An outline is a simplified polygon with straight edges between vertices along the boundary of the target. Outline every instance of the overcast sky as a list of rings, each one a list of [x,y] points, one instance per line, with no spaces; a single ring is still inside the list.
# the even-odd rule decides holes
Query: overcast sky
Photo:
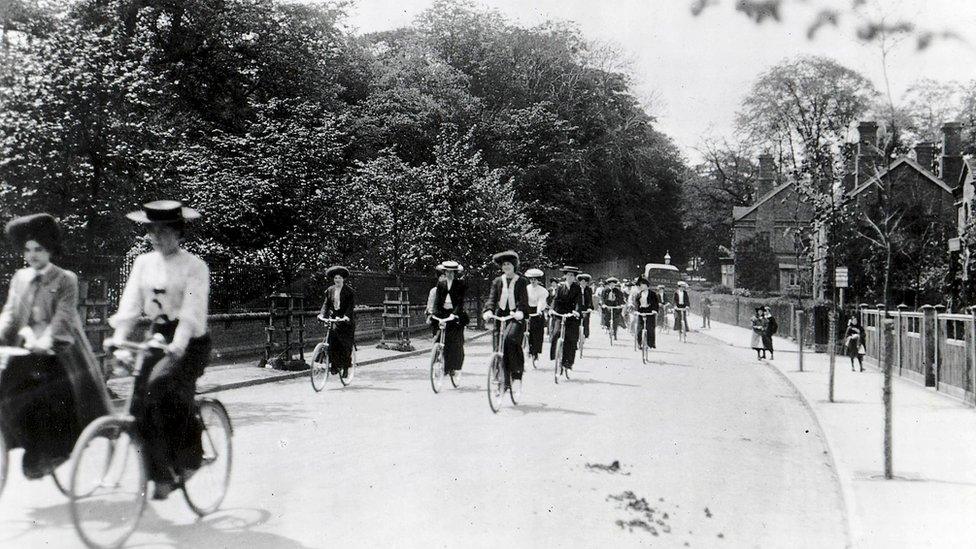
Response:
[[[813,42],[806,39],[806,28],[817,8],[827,4],[849,5],[851,0],[795,0],[787,5],[782,23],[757,25],[732,9],[735,0],[721,0],[697,18],[690,13],[690,0],[475,0],[480,5],[500,11],[508,19],[526,27],[551,19],[574,21],[589,39],[613,42],[630,57],[635,92],[643,98],[657,98],[652,114],[659,118],[659,128],[672,137],[691,160],[695,158],[694,148],[704,136],[723,136],[732,134],[736,108],[759,73],[782,59],[804,54],[827,55],[871,78],[881,90],[883,85],[880,57],[877,46],[858,44],[850,27],[858,21],[850,19],[846,28],[823,30]],[[896,99],[918,78],[967,81],[976,78],[976,0],[876,0],[890,13],[913,21],[925,28],[952,29],[967,38],[967,44],[943,41],[918,54],[907,42],[895,52],[888,72]],[[432,0],[356,0],[349,22],[362,33],[408,26],[420,12],[430,6]]]

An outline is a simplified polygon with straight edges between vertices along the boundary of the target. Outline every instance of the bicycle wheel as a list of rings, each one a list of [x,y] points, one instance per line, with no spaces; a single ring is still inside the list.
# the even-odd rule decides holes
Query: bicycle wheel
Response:
[[[430,361],[430,380],[432,389],[435,394],[440,392],[443,383],[444,375],[444,366],[440,343],[435,343],[431,350]]]
[[[558,384],[562,366],[562,362],[564,342],[564,338],[560,337],[557,343],[557,346],[554,364],[554,380],[556,384]]]
[[[509,392],[510,399],[513,405],[517,405],[521,397],[522,391],[522,380],[509,379]]]
[[[185,500],[189,506],[198,516],[202,517],[217,510],[225,497],[229,485],[232,463],[232,439],[233,431],[231,422],[226,410],[220,401],[211,399],[200,399],[198,403],[199,409],[198,414],[203,426],[202,439],[203,456],[200,468],[188,478],[184,479],[182,487]]]
[[[310,374],[310,378],[313,389],[317,392],[322,391],[325,387],[329,373],[328,344],[324,342],[316,345],[311,356]]]
[[[133,435],[134,420],[106,416],[93,421],[83,432],[72,451],[69,497],[71,514],[76,530],[84,543],[90,547],[113,548],[121,546],[135,530],[146,505],[147,472],[140,441]]]
[[[354,378],[355,373],[357,366],[356,352],[357,351],[353,350],[351,358],[351,363],[350,367],[346,370],[346,376],[342,376],[340,371],[339,379],[343,386],[349,386],[352,382]]]
[[[8,467],[8,452],[5,438],[1,432],[0,434],[0,494],[2,494],[6,482]]]
[[[642,355],[642,363],[647,365],[648,359],[648,353],[649,349],[648,342],[648,332],[646,328],[645,328],[643,336],[643,340],[641,345]]]
[[[585,336],[581,336],[579,342],[579,357],[583,359],[583,350],[586,339],[586,337]]]
[[[454,388],[460,388],[460,384],[461,370],[457,369],[458,370],[452,370],[450,376],[449,376],[452,384]]]
[[[66,496],[70,496],[70,469],[69,471],[70,461],[51,471],[50,475],[52,480],[59,492]]]
[[[492,355],[488,373],[487,389],[490,408],[495,414],[499,411],[504,390],[504,381],[502,358],[498,352]]]

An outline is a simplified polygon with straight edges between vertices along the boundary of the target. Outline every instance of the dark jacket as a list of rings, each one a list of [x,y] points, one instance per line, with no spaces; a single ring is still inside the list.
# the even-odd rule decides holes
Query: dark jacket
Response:
[[[618,288],[608,288],[604,290],[602,298],[604,306],[621,306],[626,304],[626,300],[622,291]],[[613,299],[609,299],[612,294]]]
[[[646,307],[641,306],[640,292],[638,292],[634,302],[637,308],[637,311],[641,313],[646,313],[657,312],[661,305],[657,292],[649,289],[647,300],[648,306]]]
[[[553,302],[552,307],[555,312],[559,314],[567,314],[573,311],[577,311],[581,313],[587,309],[581,286],[575,282],[568,287],[562,283],[558,285]]]
[[[594,303],[594,292],[592,286],[587,286],[586,288],[582,288],[583,296],[583,302],[585,310],[592,310],[595,308]]]
[[[339,318],[345,316],[354,321],[355,292],[347,285],[343,285],[340,295],[340,301],[338,309],[335,307],[334,298],[334,293],[335,285],[329,287],[326,293],[326,299],[320,311],[320,315],[326,318]]]
[[[683,304],[679,305],[679,294],[683,291],[679,289],[674,291],[673,298],[673,304],[677,307],[686,308],[690,307],[690,296],[687,291],[682,292],[684,293],[683,300],[684,298]]]
[[[515,275],[519,277],[514,282],[514,291],[516,310],[522,311],[525,316],[528,316],[530,312],[528,302],[528,280],[524,277]],[[484,311],[490,311],[499,316],[503,316],[504,311],[499,308],[499,301],[501,297],[504,275],[501,275],[492,281],[489,297],[484,306]]]
[[[452,283],[449,291],[447,287],[447,281],[439,281],[436,287],[433,311],[434,315],[442,318],[452,314],[456,315],[460,318],[464,313],[464,302],[466,294],[467,286],[464,280],[455,279]],[[452,306],[450,310],[445,309],[445,302],[448,295],[450,295]]]

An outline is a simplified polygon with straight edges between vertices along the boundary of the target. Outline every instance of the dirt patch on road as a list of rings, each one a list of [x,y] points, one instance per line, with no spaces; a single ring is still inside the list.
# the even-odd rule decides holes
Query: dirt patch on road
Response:
[[[607,472],[613,474],[620,474],[624,476],[629,476],[630,472],[623,472],[621,464],[618,460],[615,460],[608,465],[596,463],[586,463],[585,465],[588,470]]]
[[[614,523],[622,529],[627,529],[632,532],[636,530],[644,531],[654,536],[671,533],[670,516],[666,510],[651,506],[644,497],[639,497],[631,491],[626,491],[620,494],[607,496],[608,501],[616,501],[620,503],[620,507],[639,515],[628,519],[619,519]]]

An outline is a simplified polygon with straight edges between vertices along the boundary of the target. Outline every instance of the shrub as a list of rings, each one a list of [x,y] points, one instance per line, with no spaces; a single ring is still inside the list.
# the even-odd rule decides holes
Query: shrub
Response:
[[[727,286],[723,285],[716,285],[711,288],[711,292],[715,294],[721,294],[730,295],[733,293],[732,289]]]

